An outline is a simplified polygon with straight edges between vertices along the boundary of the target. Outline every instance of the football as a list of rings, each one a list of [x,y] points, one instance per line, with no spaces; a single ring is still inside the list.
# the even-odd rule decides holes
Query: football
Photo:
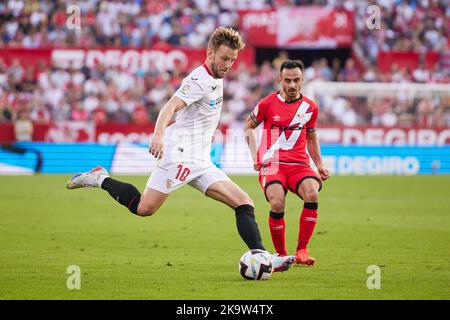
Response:
[[[243,254],[240,260],[239,265],[239,271],[243,278],[250,280],[265,280],[270,278],[273,272],[273,268],[272,259],[271,255],[266,251],[257,249],[253,249],[248,251]]]

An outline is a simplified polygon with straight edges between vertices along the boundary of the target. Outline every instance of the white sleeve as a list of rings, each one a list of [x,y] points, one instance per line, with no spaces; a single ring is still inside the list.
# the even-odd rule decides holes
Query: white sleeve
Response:
[[[189,105],[197,101],[198,101],[204,96],[205,92],[202,87],[199,83],[190,79],[184,79],[180,87],[175,93],[174,95],[181,99],[182,100],[188,105]]]

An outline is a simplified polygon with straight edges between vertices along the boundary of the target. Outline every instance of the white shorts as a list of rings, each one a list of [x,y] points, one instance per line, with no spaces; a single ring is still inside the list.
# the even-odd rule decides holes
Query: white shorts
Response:
[[[156,190],[163,193],[168,194],[186,184],[188,184],[205,194],[207,190],[213,183],[221,181],[231,181],[226,174],[211,163],[204,163],[200,164],[193,162],[176,163],[172,162],[157,165],[148,180],[146,187]]]

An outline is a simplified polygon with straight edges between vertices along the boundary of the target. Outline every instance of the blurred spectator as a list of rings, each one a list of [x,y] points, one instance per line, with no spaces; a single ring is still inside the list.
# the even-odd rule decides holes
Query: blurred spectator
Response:
[[[417,106],[417,120],[416,124],[420,126],[427,127],[432,127],[433,125],[433,105],[431,99],[427,98],[425,98],[420,100]]]
[[[287,51],[280,51],[276,58],[275,57],[273,61],[272,62],[273,67],[276,71],[280,70],[281,65],[284,61],[289,59],[289,55]]]
[[[92,120],[97,124],[104,124],[108,122],[108,115],[106,110],[101,104],[100,106],[96,108],[92,111],[91,116]]]
[[[141,105],[137,105],[135,109],[132,114],[132,122],[139,125],[145,125],[149,123],[148,114],[148,113],[145,107]]]
[[[319,61],[319,77],[325,81],[332,81],[333,74],[331,68],[328,66],[328,62],[326,58],[321,58]]]
[[[173,72],[160,73],[151,71],[142,74],[139,70],[133,73],[115,68],[105,70],[101,65],[91,69],[83,68],[79,70],[73,69],[49,68],[38,72],[37,81],[29,78],[33,72],[28,67],[25,73],[25,79],[17,83],[14,76],[8,76],[6,67],[0,63],[0,121],[13,121],[20,106],[27,108],[30,112],[29,118],[37,122],[76,120],[92,120],[99,124],[109,121],[144,124],[155,121],[160,109],[179,85],[180,81],[189,71],[175,68]],[[424,107],[425,101],[398,100],[387,100],[381,103],[386,105],[378,111],[377,103],[365,97],[352,98],[348,97],[335,97],[328,100],[317,99],[323,111],[320,120],[324,124],[361,125],[368,124],[386,126],[410,124],[436,125],[444,123],[449,111],[444,99],[427,101],[433,107]],[[227,85],[224,91],[224,105],[221,123],[231,124],[247,115],[261,97],[279,88],[278,71],[273,68],[271,62],[265,62],[260,67],[240,65],[232,69],[226,79]],[[414,71],[414,79],[408,69],[393,64],[390,71],[386,73],[379,73],[376,68],[368,68],[362,76],[362,81],[371,82],[379,81],[394,82],[405,82],[420,81],[440,83],[449,83],[449,73],[435,66],[435,71],[424,76],[419,72],[424,70],[422,64]],[[326,59],[322,58],[313,62],[305,71],[306,84],[310,81],[328,81],[333,74],[333,69],[329,67]],[[344,80],[352,80],[356,73],[350,58],[338,76]],[[339,60],[334,60],[335,67],[339,65]],[[442,103],[442,107],[436,107]]]
[[[340,69],[341,62],[340,61],[338,58],[334,58],[332,61],[331,69],[332,75],[332,81],[338,81],[338,77]]]
[[[34,121],[32,122],[39,123],[47,123],[51,122],[52,119],[51,114],[48,108],[47,108],[43,105],[36,105],[32,110],[30,114],[30,119]]]
[[[393,111],[391,105],[393,101],[389,99],[378,99],[373,101],[372,108],[372,113],[371,124],[375,126],[379,126],[392,127],[396,125],[398,121],[397,116]]]
[[[16,82],[20,82],[22,79],[24,75],[24,70],[20,63],[19,59],[15,58],[16,59],[13,59],[11,66],[8,68],[7,72],[10,77],[11,77],[12,81]]]
[[[375,67],[371,66],[369,66],[364,73],[362,77],[362,81],[367,82],[376,82],[379,80]]]
[[[349,103],[346,103],[343,112],[340,116],[341,123],[345,126],[355,126],[358,122],[358,118],[356,113]]]
[[[442,65],[441,61],[434,66],[434,67],[430,73],[430,77],[429,78],[428,83],[450,83],[450,71],[449,73],[450,68],[446,68]]]
[[[391,50],[400,51],[414,51],[423,53],[429,50],[440,52],[448,50],[448,38],[449,34],[448,17],[448,0],[406,0],[396,1],[376,0],[368,1],[364,0],[355,2],[359,13],[356,17],[357,37],[363,49],[373,64],[376,60],[377,54],[380,50],[387,51]],[[381,10],[381,29],[377,30],[367,30],[365,22],[368,17],[366,11],[367,5],[377,5]]]
[[[407,68],[400,68],[398,64],[394,62],[391,66],[390,75],[390,79],[386,80],[390,82],[401,83],[411,82],[411,77],[409,73]]]
[[[420,60],[419,64],[413,73],[413,78],[415,82],[421,83],[425,83],[429,81],[430,76],[429,71],[425,69],[425,66],[422,60],[421,62]]]
[[[319,67],[320,69],[319,63],[317,60],[315,61],[313,61],[312,65],[308,67],[305,69],[304,78],[305,82],[315,81],[320,79],[320,72]]]
[[[340,71],[338,77],[338,81],[347,82],[355,82],[360,80],[360,75],[358,70],[355,65],[354,59],[348,58],[345,63],[345,67]]]
[[[70,120],[79,121],[85,121],[89,119],[89,112],[83,109],[83,105],[79,103],[77,103],[75,104],[70,116]]]
[[[0,122],[2,121],[9,122],[13,120],[13,112],[11,108],[9,106],[5,105],[4,106],[0,106]]]
[[[115,122],[124,123],[125,123],[129,122],[130,118],[130,117],[129,113],[125,111],[121,105],[119,105],[118,109],[111,113],[110,119]]]
[[[15,140],[18,141],[32,141],[33,131],[33,124],[32,122],[25,111],[19,111],[18,116],[18,117],[14,122],[14,126]]]

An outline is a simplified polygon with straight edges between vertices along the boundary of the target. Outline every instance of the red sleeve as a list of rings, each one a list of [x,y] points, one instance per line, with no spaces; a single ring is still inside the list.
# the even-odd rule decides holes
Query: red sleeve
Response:
[[[318,108],[316,104],[312,102],[311,103],[312,113],[313,113],[310,119],[306,124],[307,132],[313,132],[317,129],[316,128],[318,113]]]
[[[266,116],[266,105],[262,99],[255,107],[250,116],[255,123],[259,124],[265,120]]]

